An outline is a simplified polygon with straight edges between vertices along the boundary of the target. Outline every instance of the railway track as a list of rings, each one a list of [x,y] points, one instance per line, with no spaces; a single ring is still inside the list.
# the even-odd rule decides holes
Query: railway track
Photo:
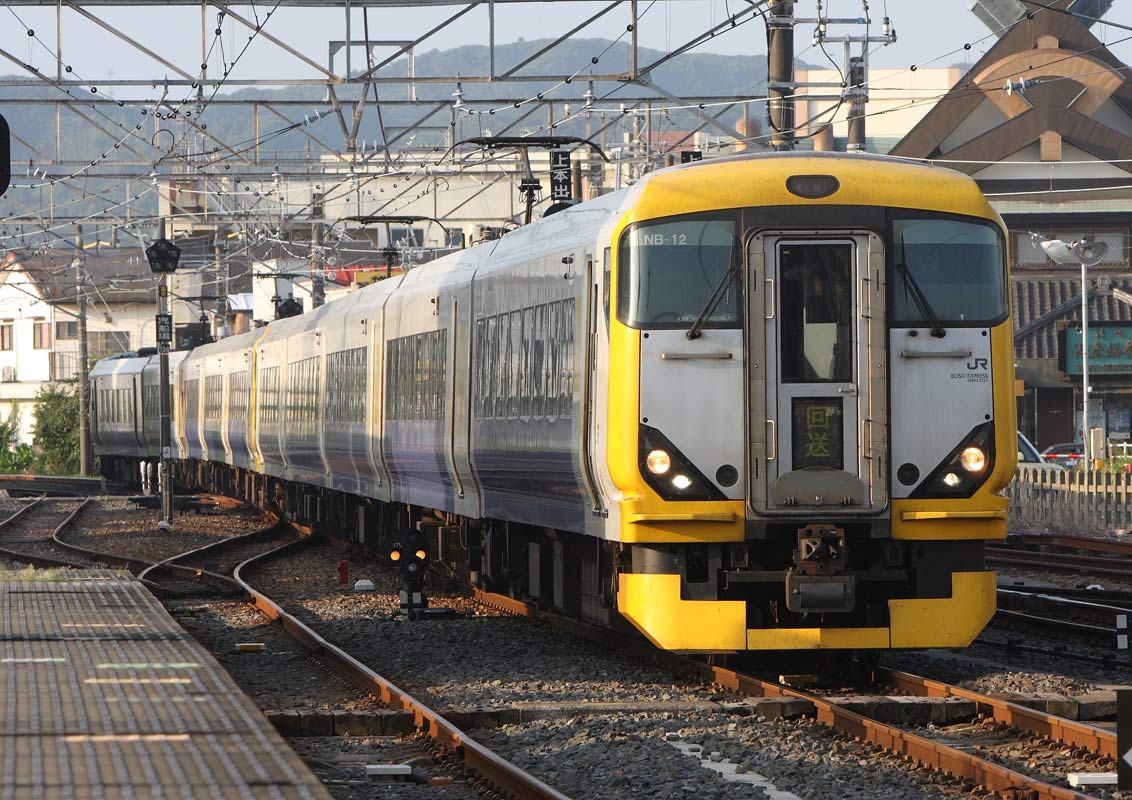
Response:
[[[1011,534],[1004,546],[987,546],[986,553],[988,563],[1030,569],[1037,569],[1055,572],[1071,572],[1126,579],[1132,574],[1132,543],[1114,540],[1061,534]]]
[[[676,668],[692,669],[720,687],[749,697],[796,698],[813,704],[817,723],[899,755],[919,766],[970,781],[1004,798],[1027,797],[1036,800],[1087,800],[1088,796],[983,757],[967,743],[950,744],[941,737],[931,737],[845,709],[816,694],[685,656],[656,650],[651,645],[574,619],[547,612],[510,597],[475,590],[475,598],[486,605],[523,616],[538,619],[577,635],[635,652],[648,659],[661,659]],[[880,670],[881,680],[907,694],[963,697],[976,701],[980,712],[998,724],[1082,750],[1101,761],[1115,758],[1116,746],[1115,735],[1086,724],[1054,717],[940,682],[890,670]]]
[[[991,564],[1037,569],[1045,571],[1085,573],[1089,575],[1115,577],[1127,580],[1132,572],[1132,562],[1122,558],[1098,556],[1085,556],[1072,554],[1032,552],[1010,548],[986,547],[986,561]]]
[[[179,593],[199,588],[202,581],[225,584],[248,597],[256,608],[317,658],[392,709],[411,712],[418,732],[429,739],[440,760],[482,776],[491,797],[511,796],[523,800],[568,800],[567,796],[486,748],[449,720],[320,635],[265,594],[252,587],[245,574],[261,564],[305,545],[310,538],[300,529],[285,523],[224,539],[157,562],[153,562],[67,543],[60,535],[89,503],[89,499],[80,502],[34,500],[0,521],[0,556],[42,567],[87,567],[99,564],[115,564],[132,570],[152,588]],[[52,504],[66,503],[70,508],[56,509]],[[218,569],[205,569],[212,564],[220,565]]]
[[[564,795],[485,748],[444,717],[333,644],[250,584],[246,572],[303,546],[306,540],[282,525],[233,537],[152,564],[70,545],[59,535],[87,504],[70,501],[36,501],[0,522],[0,544],[25,546],[25,550],[0,550],[3,555],[69,566],[91,563],[121,563],[164,590],[185,591],[185,580],[228,582],[247,594],[265,616],[355,684],[376,695],[387,707],[412,712],[417,728],[432,739],[441,758],[452,759],[486,777],[491,784],[519,798],[560,798]],[[722,688],[757,697],[793,697],[813,704],[817,722],[907,758],[918,765],[971,781],[1003,796],[1014,797],[1021,787],[1033,799],[1078,800],[1089,797],[981,756],[972,741],[990,757],[996,746],[1018,741],[1016,735],[975,726],[929,737],[837,706],[817,695],[743,673],[674,654],[659,652],[646,643],[627,640],[616,633],[545,612],[507,597],[477,592],[476,599],[487,605],[550,622],[554,626],[622,648],[637,649],[647,658],[670,661],[675,668],[692,669]],[[1099,759],[1111,759],[1115,749],[1114,737],[1104,731],[1011,704],[941,683],[890,671],[880,671],[881,679],[900,692],[933,696],[956,696],[974,700],[986,717],[1003,726],[1084,751]],[[28,517],[38,509],[44,517]]]
[[[26,503],[0,522],[0,556],[39,567],[94,567],[97,562],[71,550],[60,541],[60,534],[86,507],[89,500],[57,500],[38,499]]]
[[[1100,602],[1107,599],[1102,592],[1093,592],[1090,598],[1087,592],[1079,596],[1047,592],[1043,589],[1000,589],[998,591],[998,609],[995,620],[1008,626],[1017,625],[1065,634],[1098,648],[1111,650],[1116,648],[1118,631],[1122,628],[1126,632],[1130,606],[1123,596],[1127,593],[1116,593],[1118,598],[1107,602]]]

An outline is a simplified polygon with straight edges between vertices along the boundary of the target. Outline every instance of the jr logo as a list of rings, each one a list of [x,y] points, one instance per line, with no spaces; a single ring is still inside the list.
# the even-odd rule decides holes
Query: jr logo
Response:
[[[988,359],[982,358],[976,358],[966,364],[968,370],[986,370],[989,368]]]

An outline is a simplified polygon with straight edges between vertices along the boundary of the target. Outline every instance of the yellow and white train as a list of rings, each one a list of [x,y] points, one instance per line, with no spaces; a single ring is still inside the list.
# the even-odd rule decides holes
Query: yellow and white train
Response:
[[[625,618],[661,648],[684,651],[900,648],[965,645],[994,613],[995,577],[984,566],[984,543],[1005,536],[1007,503],[1001,493],[1016,469],[1014,385],[1005,230],[972,179],[952,171],[875,156],[771,154],[716,159],[655,171],[636,184],[372,286],[313,311],[176,355],[174,437],[181,481],[278,505],[314,526],[379,548],[410,526],[427,531],[440,557],[481,583],[610,626]],[[157,457],[156,356],[105,359],[92,371],[95,443],[109,478],[136,479]]]

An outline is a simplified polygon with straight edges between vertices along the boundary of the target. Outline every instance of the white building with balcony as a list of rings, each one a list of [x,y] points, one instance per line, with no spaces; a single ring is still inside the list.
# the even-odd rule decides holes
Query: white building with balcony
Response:
[[[33,254],[7,252],[0,263],[0,418],[7,419],[14,409],[20,416],[20,440],[32,443],[35,398],[41,387],[53,382],[73,380],[79,373],[78,268],[73,264],[77,254],[72,249]],[[79,256],[83,274],[84,291],[87,301],[88,356],[92,360],[119,352],[155,345],[155,322],[156,304],[153,278],[139,249],[127,250],[104,250]]]

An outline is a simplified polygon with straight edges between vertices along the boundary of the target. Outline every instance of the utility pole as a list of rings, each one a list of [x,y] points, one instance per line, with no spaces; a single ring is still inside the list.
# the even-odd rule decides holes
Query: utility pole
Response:
[[[218,231],[214,239],[214,254],[215,276],[214,291],[216,295],[215,311],[217,322],[214,338],[218,339],[225,335],[224,331],[226,327],[227,315],[228,273],[226,264],[222,256],[222,246]],[[202,295],[207,294],[202,291]]]
[[[325,303],[325,282],[323,268],[321,246],[321,223],[312,221],[311,230],[311,250],[310,254],[312,287],[312,309],[317,308]]]
[[[790,0],[771,0],[768,24],[768,98],[767,109],[771,132],[771,145],[778,150],[792,150],[794,145],[795,107],[793,96],[795,91],[794,78],[794,21],[793,17],[794,3]]]
[[[849,58],[850,63],[848,82],[849,86],[845,89],[849,97],[847,152],[865,152],[866,148],[865,118],[865,104],[867,100],[865,61],[863,56]]]
[[[89,430],[88,344],[87,319],[83,260],[84,248],[83,229],[81,224],[76,226],[76,244],[80,255],[73,262],[76,272],[76,296],[78,308],[79,368],[78,384],[80,459],[80,475],[86,476],[90,473]]]

